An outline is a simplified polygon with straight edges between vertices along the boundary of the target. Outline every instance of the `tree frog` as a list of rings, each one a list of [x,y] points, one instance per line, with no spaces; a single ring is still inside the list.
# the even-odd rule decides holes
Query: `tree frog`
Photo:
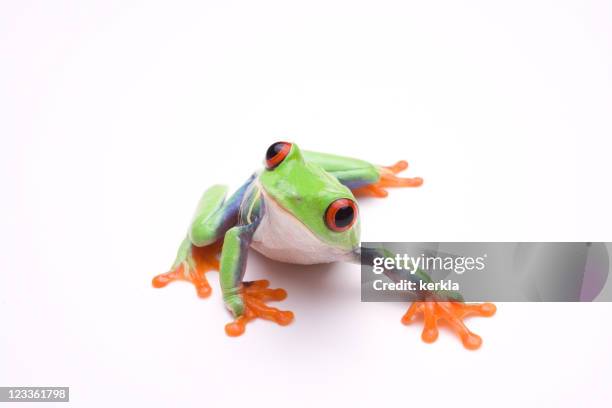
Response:
[[[356,196],[387,197],[387,187],[419,187],[424,181],[420,178],[401,178],[395,175],[409,167],[406,161],[400,161],[391,166],[377,166],[363,160],[302,150],[294,143],[276,142],[267,149],[264,162],[266,167],[251,175],[245,183],[227,199],[227,186],[215,185],[204,192],[197,206],[194,217],[169,272],[156,276],[153,280],[153,287],[160,288],[177,279],[193,282],[200,297],[208,297],[212,291],[205,275],[207,271],[218,270],[224,303],[235,319],[224,327],[228,336],[238,336],[244,333],[246,324],[257,318],[266,319],[287,326],[293,319],[293,313],[268,306],[266,302],[283,300],[286,296],[284,289],[271,289],[267,280],[249,281],[244,280],[249,247],[274,260],[297,264],[313,264],[360,260],[360,220]],[[459,302],[426,301],[413,303],[402,319],[403,323],[408,324],[416,313],[424,313],[423,341],[434,342],[438,335],[437,321],[442,318],[459,334],[465,346],[472,349],[480,347],[481,339],[467,329],[461,320],[467,315],[491,316],[495,311],[492,304],[470,305]]]

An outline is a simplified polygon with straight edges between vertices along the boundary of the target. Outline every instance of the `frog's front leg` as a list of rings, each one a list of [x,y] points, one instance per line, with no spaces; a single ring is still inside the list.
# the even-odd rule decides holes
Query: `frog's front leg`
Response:
[[[340,182],[350,188],[355,196],[370,196],[383,198],[388,195],[386,188],[395,187],[417,187],[423,184],[423,179],[419,177],[409,178],[398,177],[397,174],[407,169],[409,164],[406,161],[402,160],[390,166],[381,166],[375,165],[363,160],[323,153],[304,151],[304,158],[308,161],[316,164],[320,166],[329,173],[336,177]]]
[[[471,304],[458,301],[442,301],[433,299],[426,301],[417,301],[413,302],[401,320],[403,324],[407,325],[412,322],[416,314],[421,313],[423,316],[424,325],[421,337],[425,342],[430,343],[434,342],[438,336],[438,320],[444,320],[460,338],[465,347],[472,350],[477,349],[482,345],[482,338],[469,330],[463,322],[464,318],[470,316],[490,317],[494,315],[496,311],[495,305],[491,303]]]
[[[288,325],[293,319],[293,313],[289,311],[283,311],[267,306],[265,302],[270,300],[277,301],[285,299],[287,295],[284,289],[268,289],[269,282],[265,280],[247,282],[243,281],[249,247],[254,233],[259,222],[259,218],[246,225],[242,225],[231,228],[225,235],[221,260],[220,279],[224,302],[235,318],[233,322],[227,324],[225,328],[226,333],[231,336],[239,336],[245,331],[245,327],[248,322],[256,318],[261,318],[273,321],[281,325]]]
[[[418,300],[413,302],[401,319],[402,324],[409,325],[418,313],[423,315],[424,326],[421,337],[424,342],[431,343],[438,338],[438,322],[443,321],[459,336],[465,348],[473,350],[478,349],[482,343],[481,337],[470,331],[464,323],[463,319],[470,316],[490,317],[496,313],[496,306],[491,303],[464,303],[460,293],[449,291],[445,292],[417,291]],[[433,281],[429,275],[419,268],[415,273],[404,269],[385,268],[384,274],[396,283],[404,281],[413,282],[415,287],[421,287],[421,282],[429,283]],[[367,265],[373,265],[375,258],[394,257],[393,253],[380,248],[360,248],[355,261]]]

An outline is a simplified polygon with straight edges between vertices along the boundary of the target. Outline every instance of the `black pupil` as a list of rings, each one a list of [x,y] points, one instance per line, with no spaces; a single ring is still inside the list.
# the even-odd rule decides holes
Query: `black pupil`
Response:
[[[266,160],[270,160],[278,154],[283,148],[285,144],[286,143],[281,142],[277,142],[277,143],[272,144],[268,149],[266,153]]]
[[[353,220],[354,216],[354,209],[350,206],[346,206],[341,208],[336,212],[334,221],[338,228],[343,228],[351,224]]]

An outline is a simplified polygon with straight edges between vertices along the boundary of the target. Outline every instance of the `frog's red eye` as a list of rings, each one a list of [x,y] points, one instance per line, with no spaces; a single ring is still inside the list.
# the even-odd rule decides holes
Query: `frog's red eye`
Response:
[[[350,199],[337,199],[328,206],[325,215],[325,221],[327,226],[332,230],[338,232],[346,231],[352,227],[357,220],[358,210],[356,203]]]
[[[278,166],[286,157],[289,153],[291,149],[291,143],[281,141],[273,144],[269,147],[266,153],[266,157],[265,164],[267,169],[271,170]]]

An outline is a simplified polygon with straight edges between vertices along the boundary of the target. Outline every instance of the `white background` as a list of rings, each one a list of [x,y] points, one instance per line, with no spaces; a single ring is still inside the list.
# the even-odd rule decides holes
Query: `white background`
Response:
[[[433,346],[420,341],[420,326],[406,327],[399,322],[407,304],[360,304],[359,266],[292,267],[251,255],[247,278],[267,277],[290,294],[280,306],[296,312],[294,324],[283,328],[262,320],[252,323],[242,338],[226,338],[222,327],[230,319],[221,302],[215,273],[208,274],[215,290],[210,299],[197,299],[193,287],[179,282],[159,291],[151,288],[150,279],[170,266],[201,192],[212,183],[226,183],[235,189],[261,162],[268,144],[281,138],[307,149],[349,155],[386,165],[405,158],[412,164],[407,174],[425,178],[422,189],[393,190],[387,199],[361,202],[363,241],[447,241],[612,240],[610,138],[612,134],[612,4],[606,1],[326,1],[295,2],[281,1],[173,1],[3,1],[0,10],[0,385],[70,386],[72,407],[249,405],[254,406],[393,405],[552,406],[609,406],[612,369],[610,304],[499,304],[495,318],[469,320],[468,325],[485,339],[479,352],[465,351],[456,337],[445,331]]]

